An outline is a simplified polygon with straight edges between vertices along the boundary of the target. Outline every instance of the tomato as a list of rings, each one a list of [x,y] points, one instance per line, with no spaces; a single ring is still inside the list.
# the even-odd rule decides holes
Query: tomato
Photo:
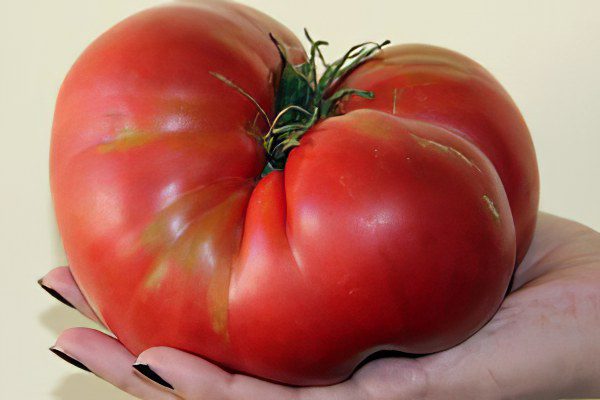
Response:
[[[364,358],[380,349],[388,349],[420,354],[446,349],[466,339],[490,319],[500,305],[512,275],[517,250],[525,252],[537,199],[537,178],[531,141],[517,109],[495,81],[475,64],[454,54],[467,65],[456,70],[440,68],[438,92],[428,86],[424,95],[406,81],[439,72],[433,67],[392,62],[389,70],[381,66],[407,48],[392,49],[366,61],[380,47],[358,46],[317,79],[314,64],[320,43],[313,42],[310,57],[287,28],[259,12],[234,3],[211,1],[158,7],[129,17],[96,40],[79,58],[64,81],[57,99],[51,149],[51,184],[58,225],[74,277],[96,314],[134,355],[154,346],[169,346],[195,353],[228,369],[279,382],[298,385],[330,384],[346,379]],[[394,107],[390,113],[389,92],[394,92]]]

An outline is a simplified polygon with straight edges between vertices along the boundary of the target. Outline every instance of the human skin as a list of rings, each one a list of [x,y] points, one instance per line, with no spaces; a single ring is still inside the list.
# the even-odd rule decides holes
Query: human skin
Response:
[[[94,329],[80,328],[68,329],[60,335],[52,349],[82,364],[96,375],[123,390],[142,399],[184,399],[188,400],[255,399],[267,400],[326,399],[370,400],[459,398],[464,399],[548,399],[600,396],[600,234],[580,224],[548,214],[540,213],[532,245],[516,273],[512,290],[493,319],[478,332],[463,343],[448,350],[418,358],[382,358],[367,363],[344,382],[332,386],[299,388],[280,385],[223,370],[199,357],[172,348],[160,347],[148,349],[135,358],[114,338]],[[39,283],[95,321],[99,321],[77,287],[67,266],[51,270]]]

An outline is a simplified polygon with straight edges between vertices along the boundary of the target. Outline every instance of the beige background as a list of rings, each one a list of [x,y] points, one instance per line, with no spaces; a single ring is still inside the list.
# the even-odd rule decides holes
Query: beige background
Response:
[[[600,34],[600,1],[458,1],[369,1],[315,0],[292,1],[276,0],[244,0],[250,4],[276,17],[297,33],[306,25],[315,36],[332,41],[330,55],[337,55],[351,45],[366,40],[390,39],[395,43],[422,42],[446,46],[465,53],[489,68],[506,87],[520,107],[530,127],[539,157],[542,185],[541,209],[582,221],[600,230]],[[47,350],[62,329],[87,323],[77,313],[61,306],[38,288],[34,281],[52,267],[66,262],[54,224],[48,182],[48,150],[54,99],[62,79],[73,61],[89,42],[116,22],[134,12],[160,2],[149,0],[0,0],[0,244],[2,252],[0,287],[0,399],[130,399],[89,374],[82,373],[51,355]]]

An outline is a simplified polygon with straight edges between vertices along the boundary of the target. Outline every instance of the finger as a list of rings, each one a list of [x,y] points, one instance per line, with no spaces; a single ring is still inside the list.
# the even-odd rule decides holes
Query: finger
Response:
[[[176,393],[187,400],[240,399],[286,400],[294,398],[294,390],[287,387],[269,383],[243,375],[231,374],[211,363],[191,354],[171,348],[163,347],[158,347],[147,350],[140,355],[135,363],[135,368],[145,377],[165,387],[170,387]]]
[[[179,399],[175,395],[150,384],[135,373],[131,366],[135,361],[135,357],[125,349],[123,345],[115,339],[96,330],[85,328],[73,328],[63,332],[59,337],[51,350],[60,357],[76,366],[89,371],[124,391],[142,399],[155,400],[172,400]]]
[[[285,400],[296,399],[300,397],[297,389],[267,382],[240,374],[232,374],[197,356],[171,348],[163,347],[157,347],[145,351],[136,359],[135,367],[137,371],[148,379],[163,387],[172,388],[173,392],[187,400],[239,400],[250,399],[273,400]],[[336,397],[328,397],[332,400]]]
[[[88,318],[102,325],[102,323],[96,315],[79,289],[70,271],[68,266],[56,268],[52,270],[37,282],[41,287],[54,297],[63,303],[71,307],[75,308]]]

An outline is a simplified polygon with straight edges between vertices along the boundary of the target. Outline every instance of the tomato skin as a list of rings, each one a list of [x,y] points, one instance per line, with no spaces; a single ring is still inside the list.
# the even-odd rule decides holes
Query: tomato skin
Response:
[[[474,61],[460,54],[443,48],[426,45],[409,44],[389,47],[351,73],[340,86],[373,91],[375,99],[369,100],[351,96],[342,106],[344,112],[360,109],[375,109],[403,117],[432,123],[446,128],[456,134],[473,142],[493,163],[504,185],[511,206],[517,234],[517,264],[524,257],[532,238],[536,222],[539,198],[539,178],[536,157],[529,131],[518,109],[508,94],[491,74]]]
[[[273,31],[295,63],[304,60],[304,51],[291,33],[272,19],[236,3],[210,1],[198,4],[158,7],[131,17],[104,34],[83,53],[63,83],[56,106],[51,153],[51,184],[59,228],[74,277],[96,313],[134,355],[154,346],[170,346],[194,353],[229,369],[290,385],[329,385],[346,379],[365,357],[381,348],[424,354],[448,348],[466,339],[490,319],[504,297],[515,261],[515,226],[505,189],[488,150],[427,119],[420,121],[375,110],[360,110],[354,99],[344,104],[347,114],[321,121],[302,138],[300,146],[292,150],[285,168],[258,179],[266,161],[264,151],[253,135],[264,132],[265,124],[250,101],[209,73],[218,72],[249,92],[265,110],[273,112],[274,84],[281,67],[280,55],[266,33]],[[360,68],[348,78],[363,76]]]

